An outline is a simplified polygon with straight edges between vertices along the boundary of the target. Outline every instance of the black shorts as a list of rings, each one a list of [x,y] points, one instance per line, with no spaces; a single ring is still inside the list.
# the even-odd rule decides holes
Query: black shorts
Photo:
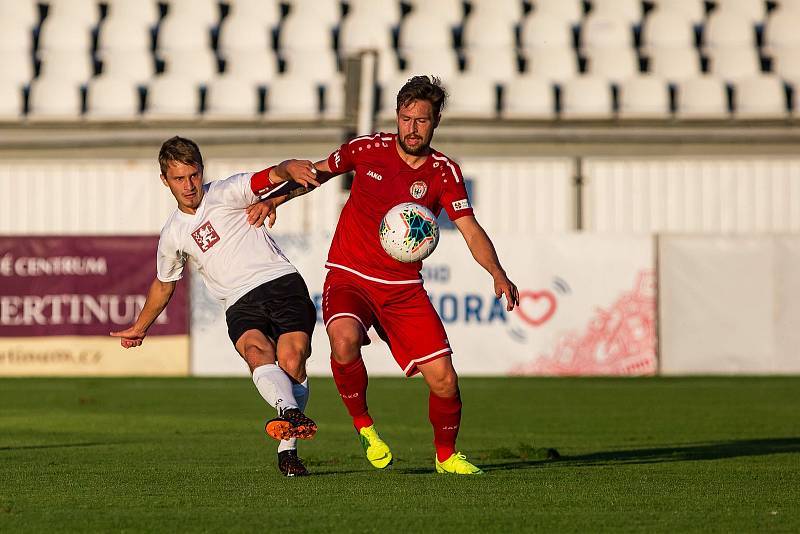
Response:
[[[246,331],[256,329],[276,343],[281,334],[299,331],[307,333],[310,341],[316,322],[317,313],[303,278],[297,273],[291,273],[265,283],[248,292],[226,310],[226,320],[229,336],[234,345]]]

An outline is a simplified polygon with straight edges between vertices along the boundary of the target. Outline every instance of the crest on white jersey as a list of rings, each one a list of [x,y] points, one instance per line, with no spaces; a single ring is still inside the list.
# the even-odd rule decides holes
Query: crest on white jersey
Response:
[[[427,184],[423,181],[417,181],[412,184],[410,188],[410,192],[411,196],[415,199],[420,199],[426,194],[427,190]]]
[[[201,250],[202,252],[206,252],[220,240],[219,236],[213,227],[210,222],[206,222],[191,234],[194,240]]]

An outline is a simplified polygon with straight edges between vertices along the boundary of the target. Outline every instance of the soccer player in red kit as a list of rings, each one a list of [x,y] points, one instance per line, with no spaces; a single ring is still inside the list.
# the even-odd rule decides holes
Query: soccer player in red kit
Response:
[[[415,202],[430,208],[435,215],[444,209],[463,236],[475,260],[492,275],[496,297],[505,296],[509,312],[518,302],[518,291],[501,266],[492,243],[474,217],[460,169],[455,162],[429,146],[447,95],[435,77],[415,76],[404,85],[397,95],[397,134],[380,133],[356,138],[342,145],[325,160],[312,165],[309,161],[289,160],[276,167],[277,182],[265,201],[250,208],[250,221],[258,225],[268,216],[273,224],[277,205],[316,186],[333,176],[355,170],[351,192],[339,218],[326,265],[328,270],[323,293],[323,317],[331,345],[331,366],[336,386],[353,422],[370,464],[381,469],[392,463],[392,452],[376,431],[367,406],[367,373],[359,348],[370,341],[366,333],[371,326],[388,345],[393,356],[408,377],[421,372],[429,387],[429,418],[433,428],[436,452],[435,467],[438,473],[475,474],[484,473],[455,448],[462,408],[456,372],[451,361],[451,349],[443,324],[427,296],[420,273],[422,262],[402,263],[387,255],[379,242],[379,226],[387,210],[402,202]]]

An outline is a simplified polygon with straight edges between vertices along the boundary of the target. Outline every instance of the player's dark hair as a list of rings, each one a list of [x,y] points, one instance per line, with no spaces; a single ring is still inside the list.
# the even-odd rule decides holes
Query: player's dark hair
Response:
[[[203,159],[198,145],[190,139],[174,136],[163,143],[159,152],[158,160],[162,174],[166,175],[167,169],[170,162],[175,162],[182,163],[186,165],[196,165],[201,171],[203,168]]]
[[[434,76],[426,76],[415,76],[409,79],[397,94],[397,111],[417,100],[427,100],[432,105],[434,117],[438,116],[444,106],[447,96],[446,90],[442,87],[440,79]]]

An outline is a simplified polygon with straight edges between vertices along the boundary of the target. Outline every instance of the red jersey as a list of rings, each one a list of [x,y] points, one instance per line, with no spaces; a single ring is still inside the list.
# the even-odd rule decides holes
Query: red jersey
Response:
[[[396,146],[396,134],[378,133],[373,135],[358,137],[344,144],[327,158],[329,169],[335,173],[355,171],[351,192],[341,214],[332,242],[326,267],[343,269],[374,281],[387,283],[420,283],[422,262],[402,263],[390,257],[382,248],[379,237],[379,228],[384,215],[395,205],[405,202],[414,202],[429,208],[437,217],[443,207],[451,220],[473,214],[461,172],[457,164],[433,148],[422,166],[416,169],[410,167],[398,154]]]

